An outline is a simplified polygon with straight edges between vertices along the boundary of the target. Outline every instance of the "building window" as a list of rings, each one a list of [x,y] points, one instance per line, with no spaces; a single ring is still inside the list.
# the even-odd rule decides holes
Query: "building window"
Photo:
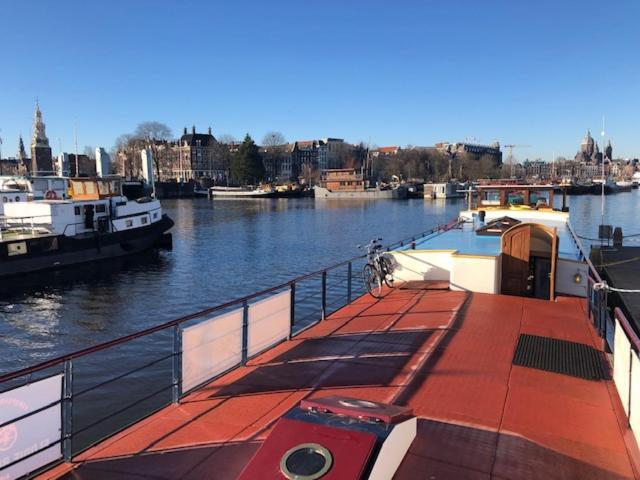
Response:
[[[129,228],[133,226],[133,220],[126,220],[125,225],[128,229]]]

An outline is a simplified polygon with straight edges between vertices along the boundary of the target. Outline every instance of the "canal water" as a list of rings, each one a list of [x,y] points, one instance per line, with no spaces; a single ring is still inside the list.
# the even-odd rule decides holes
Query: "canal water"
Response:
[[[389,243],[406,238],[453,219],[464,205],[462,200],[432,201],[415,200],[397,201],[318,200],[302,199],[217,200],[199,199],[163,200],[163,208],[175,222],[172,251],[151,252],[139,258],[14,279],[0,284],[0,373],[10,371],[161,323],[286,281],[296,276],[317,270],[358,254],[357,245],[379,236]],[[605,197],[607,223],[623,227],[624,233],[640,233],[640,190]],[[577,232],[586,237],[595,237],[600,219],[600,196],[587,195],[568,198],[572,222]]]

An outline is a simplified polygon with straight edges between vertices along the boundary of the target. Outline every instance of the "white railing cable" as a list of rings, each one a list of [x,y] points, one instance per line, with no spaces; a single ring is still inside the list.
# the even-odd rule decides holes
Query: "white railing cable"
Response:
[[[595,290],[604,290],[613,292],[624,293],[640,293],[640,289],[624,289],[612,287],[607,284],[606,281],[603,281],[598,283],[594,283],[593,288]]]

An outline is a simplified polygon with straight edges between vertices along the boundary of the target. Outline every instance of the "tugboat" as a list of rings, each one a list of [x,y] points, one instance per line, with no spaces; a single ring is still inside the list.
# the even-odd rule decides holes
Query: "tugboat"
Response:
[[[8,276],[57,268],[138,253],[151,247],[173,226],[173,222],[162,210],[159,200],[147,197],[131,201],[121,194],[120,179],[104,178],[96,179],[59,177],[57,181],[64,183],[66,194],[60,197],[53,189],[44,193],[45,200],[4,203],[4,214],[0,219],[0,278]]]

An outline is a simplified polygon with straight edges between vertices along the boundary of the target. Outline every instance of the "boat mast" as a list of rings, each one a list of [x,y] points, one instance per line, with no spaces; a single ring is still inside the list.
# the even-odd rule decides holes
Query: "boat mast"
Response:
[[[75,147],[75,176],[77,177],[81,176],[79,174],[79,163],[78,152],[77,131],[77,118],[74,123],[74,127]]]
[[[605,118],[603,114],[602,123],[602,129],[601,133],[603,149],[602,154],[602,173],[601,196],[601,225],[604,225],[605,209],[605,158],[606,150],[604,142],[605,140]]]

